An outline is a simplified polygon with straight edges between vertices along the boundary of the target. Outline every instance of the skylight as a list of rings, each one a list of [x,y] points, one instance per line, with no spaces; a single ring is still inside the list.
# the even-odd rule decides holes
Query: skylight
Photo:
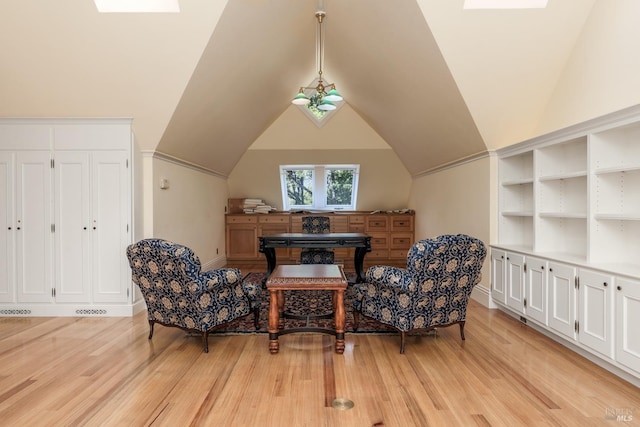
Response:
[[[465,0],[463,8],[466,9],[525,9],[546,8],[548,0]]]
[[[102,13],[175,13],[180,12],[178,0],[94,0],[98,11]]]

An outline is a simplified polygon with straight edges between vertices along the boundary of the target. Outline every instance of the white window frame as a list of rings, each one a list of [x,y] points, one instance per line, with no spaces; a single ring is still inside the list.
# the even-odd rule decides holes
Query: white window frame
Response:
[[[359,164],[334,164],[332,165],[280,165],[281,188],[284,211],[297,210],[318,210],[323,211],[352,210],[356,210],[359,172]],[[341,170],[346,169],[353,170],[353,183],[351,199],[351,204],[347,205],[329,205],[325,202],[327,197],[326,180],[328,171],[337,169]],[[312,170],[312,177],[313,185],[312,189],[313,195],[313,200],[312,205],[290,205],[287,191],[286,172],[292,170],[308,170]]]

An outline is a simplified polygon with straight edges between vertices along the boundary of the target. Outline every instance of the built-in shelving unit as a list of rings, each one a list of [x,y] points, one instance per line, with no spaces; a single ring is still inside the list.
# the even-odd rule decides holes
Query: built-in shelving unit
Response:
[[[505,310],[528,320],[542,331],[564,339],[567,344],[594,356],[593,360],[609,368],[631,374],[630,381],[640,384],[640,334],[635,327],[640,309],[640,105],[498,150],[498,194],[499,200],[498,241],[492,245],[492,300]]]

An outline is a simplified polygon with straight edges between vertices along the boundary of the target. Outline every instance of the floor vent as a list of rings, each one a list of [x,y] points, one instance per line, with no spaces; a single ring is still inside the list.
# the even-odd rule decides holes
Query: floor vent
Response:
[[[521,322],[525,324],[527,323],[527,319],[525,317],[521,316],[519,317],[521,318],[519,318]]]
[[[78,309],[74,312],[78,315],[105,315],[107,314],[107,310],[103,309]]]
[[[33,312],[29,309],[2,309],[4,310],[0,310],[0,315],[29,315]]]

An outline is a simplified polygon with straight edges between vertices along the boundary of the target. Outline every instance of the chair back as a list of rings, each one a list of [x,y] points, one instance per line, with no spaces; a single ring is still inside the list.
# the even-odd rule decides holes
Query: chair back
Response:
[[[308,234],[317,234],[330,233],[330,218],[325,216],[306,216],[302,218],[302,232]]]
[[[193,291],[200,286],[201,265],[199,259],[191,249],[185,246],[161,239],[144,239],[127,247],[127,255],[132,273],[132,280],[139,287],[147,305],[150,317],[161,313],[165,316],[182,306],[198,307],[197,294]],[[185,292],[188,288],[191,292]]]
[[[466,302],[474,286],[481,281],[481,270],[486,254],[485,244],[480,240],[464,234],[456,235],[444,235],[431,239],[420,240],[411,247],[407,259],[407,268],[419,293],[453,294],[456,300]]]

